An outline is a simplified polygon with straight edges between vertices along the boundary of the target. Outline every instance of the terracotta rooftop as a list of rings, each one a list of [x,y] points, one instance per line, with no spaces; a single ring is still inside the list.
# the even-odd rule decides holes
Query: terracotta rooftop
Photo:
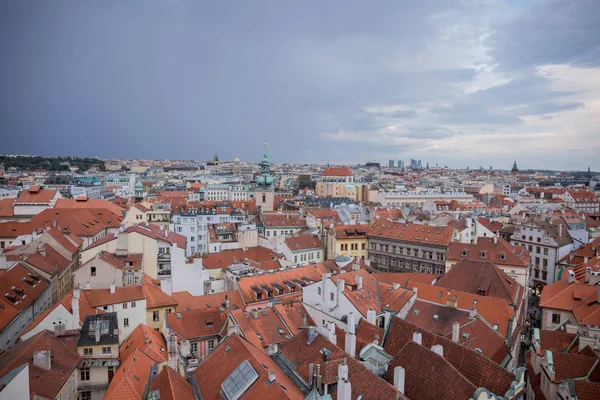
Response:
[[[247,362],[258,377],[243,392],[238,398],[242,400],[259,399],[304,399],[303,394],[274,361],[261,349],[256,348],[244,339],[234,334],[226,338],[200,365],[193,373],[193,378],[196,382],[203,399],[222,399],[222,384],[240,365]],[[268,370],[274,371],[275,381],[271,383],[268,379]]]
[[[306,222],[304,218],[300,215],[295,213],[262,213],[261,218],[262,223],[266,228],[289,227],[302,227],[306,226]]]
[[[304,234],[296,236],[287,236],[285,239],[285,244],[287,245],[291,252],[299,251],[303,251],[315,249],[322,249],[323,245],[320,239],[316,236],[309,234]]]
[[[453,228],[447,227],[434,227],[416,224],[408,224],[386,221],[376,221],[368,233],[368,237],[385,239],[393,241],[401,241],[426,244],[434,246],[449,246],[453,236]]]
[[[86,296],[90,306],[95,308],[115,304],[145,299],[145,293],[142,285],[131,285],[133,286],[117,287],[114,293],[110,293],[110,289],[87,289],[80,291]]]
[[[191,400],[196,398],[192,387],[186,379],[169,367],[165,367],[157,376],[149,387],[149,393],[158,392],[160,400]]]
[[[118,216],[122,217],[125,210],[114,203],[103,199],[91,199],[87,198],[84,202],[76,199],[58,199],[56,203],[55,208],[63,208],[67,209],[72,208],[85,208],[98,210],[103,209],[107,209],[112,213]]]
[[[32,337],[19,343],[0,354],[0,377],[24,363],[29,363],[29,391],[32,397],[41,396],[48,398],[55,398],[76,369],[80,359],[76,352],[75,347],[69,343],[70,337],[56,337],[52,331],[44,330]],[[50,351],[51,363],[50,371],[32,364],[33,354],[38,351]]]
[[[143,290],[146,300],[146,307],[148,310],[151,309],[161,307],[173,306],[173,312],[178,303],[175,298],[162,291],[161,288],[156,285],[150,277],[144,274],[143,283]]]
[[[160,333],[144,324],[139,324],[122,343],[119,349],[119,356],[122,360],[126,360],[136,349],[141,351],[155,362],[160,363],[168,360],[168,356],[167,345]]]
[[[4,199],[0,199],[0,217],[13,217],[14,215],[13,209],[13,205],[17,199],[13,198],[6,198]]]
[[[226,298],[228,301],[229,299],[230,309],[243,307],[243,303],[239,291],[235,290],[234,291],[220,292],[197,296],[192,296],[188,291],[178,292],[173,292],[172,297],[177,301],[179,311],[187,311],[197,309],[216,308],[225,307]]]
[[[479,295],[497,297],[506,300],[508,304],[518,304],[519,297],[522,297],[522,293],[524,288],[495,265],[490,262],[475,260],[463,259],[456,264],[444,275],[439,278],[435,285],[448,288]]]
[[[260,346],[265,347],[274,344],[279,344],[291,337],[292,333],[288,328],[283,320],[273,308],[268,308],[261,310],[257,310],[250,312],[239,310],[234,310],[230,312],[231,317],[235,320],[238,325],[243,336],[248,336],[252,337],[256,335],[260,342]]]
[[[350,177],[354,176],[353,174],[348,168],[344,167],[330,167],[328,168],[322,172],[321,176],[325,176],[334,177],[342,176],[346,177],[346,176]]]
[[[271,250],[264,247],[250,247],[245,250],[241,249],[227,250],[216,253],[211,253],[202,259],[203,266],[208,269],[225,269],[234,264],[246,261],[252,261],[258,263],[265,261],[269,261],[275,258],[282,258],[280,254],[276,253]]]
[[[513,246],[505,240],[501,238],[489,238],[479,237],[476,244],[471,244],[454,242],[449,245],[447,257],[447,261],[456,261],[464,259],[492,262],[497,265],[503,265],[529,267],[529,252],[522,246]]]
[[[589,382],[578,380],[574,380],[575,392],[576,397],[577,395],[577,400],[596,400],[600,398],[600,382]]]
[[[413,340],[413,333],[418,332],[422,333],[422,345],[428,348],[438,344],[443,346],[443,357],[476,387],[483,387],[502,397],[510,388],[515,376],[484,356],[450,340],[431,333],[399,318],[393,318],[383,347],[387,352],[395,357],[392,363],[396,363],[401,359],[399,355],[404,346]],[[393,367],[391,364],[387,377],[388,381],[393,381]],[[418,362],[420,359],[412,359],[411,362]]]
[[[33,186],[28,189],[24,189],[19,195],[16,202],[19,203],[49,203],[54,197],[57,193],[57,190],[51,190],[43,189],[38,186]]]
[[[126,359],[122,359],[121,364],[116,370],[113,378],[105,394],[106,399],[125,400],[142,399],[144,395],[145,387],[149,381],[151,369],[155,362],[139,349],[135,349]]]
[[[568,378],[579,378],[584,377],[591,373],[596,368],[600,369],[598,357],[586,355],[570,354],[556,351],[552,351],[552,357],[555,374],[554,382],[559,383]]]
[[[17,263],[4,274],[0,279],[0,307],[2,308],[0,314],[0,329],[4,329],[20,312],[30,306],[49,286],[49,282],[39,275],[24,267],[21,263]]]
[[[334,235],[336,239],[362,239],[366,238],[368,231],[369,233],[370,228],[368,224],[360,224],[356,225],[342,225],[334,226],[333,231]]]
[[[226,315],[217,308],[199,309],[187,311],[179,311],[175,313],[167,314],[167,323],[169,328],[177,335],[180,340],[188,340],[202,337],[219,335],[225,323]]]
[[[48,228],[57,227],[63,234],[74,234],[78,236],[93,236],[103,231],[107,228],[115,228],[120,226],[122,218],[106,209],[64,209],[54,208],[45,210],[32,217],[30,223],[34,228]]]

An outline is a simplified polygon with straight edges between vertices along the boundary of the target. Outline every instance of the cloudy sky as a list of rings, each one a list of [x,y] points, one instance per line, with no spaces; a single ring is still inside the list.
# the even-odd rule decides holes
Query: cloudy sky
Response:
[[[272,161],[351,163],[417,158],[434,165],[510,168],[515,158],[521,168],[600,169],[600,2],[596,0],[551,0],[279,1],[202,1],[198,0],[106,1],[71,1],[5,0],[0,2],[0,153],[142,158],[205,159],[218,152],[220,158],[259,161],[265,137]]]

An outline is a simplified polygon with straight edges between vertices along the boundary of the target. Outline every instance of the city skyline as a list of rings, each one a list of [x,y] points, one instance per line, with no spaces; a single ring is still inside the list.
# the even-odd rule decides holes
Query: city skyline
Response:
[[[232,160],[236,153],[243,161],[258,162],[264,137],[270,143],[269,156],[274,163],[363,164],[368,161],[408,160],[412,158],[455,167],[510,169],[515,158],[522,169],[597,170],[599,106],[600,80],[597,13],[593,1],[446,1],[426,2],[359,4],[326,3],[312,6],[264,1],[233,6],[195,2],[66,2],[48,4],[33,2],[3,2],[0,6],[0,45],[4,59],[0,66],[0,126],[3,153],[31,153],[47,156],[69,155],[108,158],[211,159],[214,152]]]

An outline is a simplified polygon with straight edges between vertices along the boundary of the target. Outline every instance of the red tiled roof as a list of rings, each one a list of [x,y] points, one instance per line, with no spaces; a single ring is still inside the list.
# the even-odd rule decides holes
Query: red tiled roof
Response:
[[[285,239],[285,243],[291,252],[300,251],[304,251],[314,249],[318,249],[323,248],[323,244],[319,238],[310,234],[302,234],[304,235],[292,236],[287,236]]]
[[[297,335],[280,345],[281,354],[296,368],[292,372],[299,375],[305,382],[309,381],[308,373],[310,363],[315,365],[320,364],[324,382],[331,383],[337,383],[338,365],[346,359],[348,369],[348,379],[351,383],[352,393],[364,395],[364,400],[381,399],[406,399],[406,397],[399,393],[394,386],[374,374],[357,360],[351,357],[340,348],[318,333],[314,339],[309,345],[308,340],[308,329],[303,329]],[[330,351],[329,361],[325,361],[322,349],[326,349]]]
[[[385,341],[384,350],[395,357],[392,364],[398,362],[400,352],[407,343],[412,341],[413,333],[419,331],[422,335],[422,342],[423,346],[430,348],[434,345],[439,344],[443,346],[443,357],[476,387],[484,387],[496,394],[504,395],[510,388],[515,376],[488,358],[474,351],[443,337],[435,335],[406,321],[399,318],[393,318]],[[387,377],[388,381],[393,381],[393,368],[390,364]]]
[[[110,289],[86,289],[81,291],[86,297],[91,307],[97,308],[106,305],[116,304],[131,301],[141,300],[145,299],[145,294],[142,285],[131,285],[133,286],[117,287],[114,293],[110,293]]]
[[[251,312],[247,312],[240,310],[234,310],[230,312],[231,317],[235,320],[244,336],[255,334],[259,340],[262,347],[280,343],[293,334],[287,327],[276,311],[272,308],[267,309],[258,310]]]
[[[381,273],[379,272],[372,275],[379,281],[389,283],[399,283],[405,287],[408,281],[416,281],[428,284],[430,284],[435,280],[440,277],[440,275],[415,272],[397,273]]]
[[[357,225],[344,225],[334,226],[333,231],[336,239],[362,239],[366,238],[368,231],[369,233],[370,228],[368,224],[359,224]]]
[[[529,252],[521,246],[513,246],[505,240],[501,238],[487,238],[479,237],[476,244],[470,244],[454,242],[449,244],[447,260],[452,261],[457,261],[462,259],[479,260],[483,260],[491,262],[497,265],[509,265],[529,267]],[[485,252],[485,259],[482,259],[482,252]]]
[[[125,210],[114,203],[103,199],[89,199],[89,197],[86,201],[82,201],[75,199],[58,199],[56,203],[55,208],[61,208],[68,209],[79,208],[77,209],[85,208],[97,210],[101,210],[104,209],[109,211],[117,216],[122,217]]]
[[[595,400],[600,399],[600,382],[590,382],[578,380],[574,380],[575,389],[575,393],[577,400]]]
[[[340,176],[354,176],[353,174],[348,168],[344,167],[331,167],[329,168],[328,168],[322,172],[321,176],[331,176],[335,177]]]
[[[18,236],[27,234],[31,234],[35,228],[29,223],[11,222],[2,222],[0,225],[0,238],[9,238],[13,239],[18,237]]]
[[[157,225],[153,224],[149,224],[143,223],[144,224],[132,225],[125,229],[124,233],[130,233],[135,232],[154,239],[165,241],[172,244],[175,244],[177,247],[185,249],[187,240],[186,236],[170,231],[161,229],[161,227]]]
[[[167,314],[167,322],[170,329],[182,340],[187,340],[209,336],[218,336],[225,322],[225,313],[220,312],[219,308],[199,309],[187,311],[179,311],[176,313]]]
[[[587,376],[598,361],[598,357],[594,356],[582,355],[565,353],[556,351],[552,351],[552,356],[555,374],[554,382],[559,383],[568,378],[578,378]]]
[[[51,228],[43,233],[47,234],[57,241],[67,251],[72,254],[76,252],[79,248],[79,245],[84,241],[74,243],[69,237],[61,232],[56,228]]]
[[[14,215],[13,209],[13,205],[16,200],[17,199],[11,198],[0,199],[0,217],[13,217]]]
[[[453,228],[447,227],[434,227],[416,224],[406,224],[387,221],[376,221],[373,225],[368,234],[369,237],[385,239],[395,241],[401,241],[428,244],[434,246],[448,246],[452,240],[453,232]]]
[[[141,351],[155,362],[160,363],[168,360],[168,356],[167,345],[160,333],[144,324],[139,324],[122,343],[119,350],[119,356],[122,360],[126,360],[136,349]]]
[[[49,203],[54,197],[57,193],[57,190],[53,190],[41,189],[37,186],[33,186],[29,189],[26,189],[21,192],[18,197],[16,203]]]
[[[294,302],[286,304],[275,304],[273,307],[274,309],[290,330],[293,335],[297,334],[304,325],[303,316],[306,316],[306,325],[314,325],[314,323],[306,310],[301,302],[292,303]]]
[[[437,354],[430,349],[409,340],[393,360],[388,370],[388,375],[397,366],[403,367],[405,371],[405,395],[412,399],[435,399],[462,400],[474,397],[477,387],[465,377],[450,363],[444,357]],[[443,384],[432,384],[434,381]]]
[[[186,311],[198,309],[214,308],[225,307],[225,299],[229,300],[231,309],[244,307],[239,291],[233,291],[213,293],[199,296],[192,296],[188,291],[178,292],[173,292],[172,297],[178,302],[178,311]]]
[[[48,398],[55,398],[76,369],[80,358],[69,343],[69,339],[64,337],[57,338],[52,331],[45,330],[24,341],[19,343],[0,354],[0,377],[24,363],[29,363],[29,391],[32,397],[41,396]],[[50,371],[36,366],[31,362],[35,351],[50,351],[51,361]]]
[[[30,306],[43,292],[49,286],[49,282],[42,277],[30,271],[20,263],[17,263],[4,274],[0,280],[0,303],[3,307],[0,313],[0,329],[4,329],[20,312]]]
[[[304,218],[300,215],[295,213],[262,213],[261,218],[262,223],[266,228],[283,227],[302,227],[306,226],[306,222]]]
[[[117,369],[113,378],[105,394],[105,399],[125,400],[142,399],[144,394],[146,384],[149,382],[151,368],[155,363],[153,360],[140,350],[136,348],[121,364]]]
[[[146,300],[146,307],[148,310],[154,308],[170,306],[177,306],[177,301],[171,296],[164,292],[158,287],[154,283],[150,277],[144,274],[143,285],[143,289]]]
[[[171,368],[165,367],[157,376],[150,386],[149,389],[149,393],[156,391],[158,391],[161,400],[191,400],[196,398],[192,387],[188,381]]]
[[[280,254],[276,253],[269,249],[264,247],[250,247],[245,250],[241,249],[227,250],[216,253],[211,253],[202,258],[203,266],[208,269],[225,269],[237,262],[238,263],[248,261],[259,263],[272,260],[276,258],[283,258]]]
[[[540,338],[540,351],[553,350],[565,350],[569,348],[573,343],[577,336],[576,334],[572,334],[562,331],[539,330]]]
[[[36,253],[26,258],[25,257],[25,262],[41,270],[50,275],[59,275],[71,265],[71,260],[66,259],[51,246],[45,243],[44,247],[45,255],[40,253]]]
[[[120,226],[123,217],[114,214],[106,209],[63,209],[55,207],[51,209],[47,209],[32,217],[30,224],[36,228],[50,228],[56,226],[63,234],[74,234],[78,236],[93,236],[103,231],[107,228],[115,228]]]
[[[492,263],[474,260],[463,259],[455,265],[444,275],[439,278],[435,285],[470,293],[477,294],[505,299],[510,304],[516,304],[518,300],[517,296],[524,289],[517,282]]]
[[[236,335],[231,335],[224,340],[200,365],[192,374],[201,393],[203,399],[217,400],[222,398],[221,391],[221,384],[242,362],[247,361],[258,374],[258,379],[247,388],[240,398],[241,400],[260,399],[304,399],[304,395],[284,373],[276,363],[260,349],[256,348],[244,339]],[[276,380],[272,383],[268,382],[268,370],[275,371]]]

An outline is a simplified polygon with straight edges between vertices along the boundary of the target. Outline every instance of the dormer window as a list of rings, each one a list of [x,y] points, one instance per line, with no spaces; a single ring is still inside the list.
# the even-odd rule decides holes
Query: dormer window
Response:
[[[500,260],[506,260],[506,254],[504,253],[500,253]]]
[[[483,258],[486,258],[486,253],[485,251],[481,251],[480,255],[482,259]]]
[[[467,255],[467,250],[462,250],[461,252],[461,256],[464,257],[468,256]]]

